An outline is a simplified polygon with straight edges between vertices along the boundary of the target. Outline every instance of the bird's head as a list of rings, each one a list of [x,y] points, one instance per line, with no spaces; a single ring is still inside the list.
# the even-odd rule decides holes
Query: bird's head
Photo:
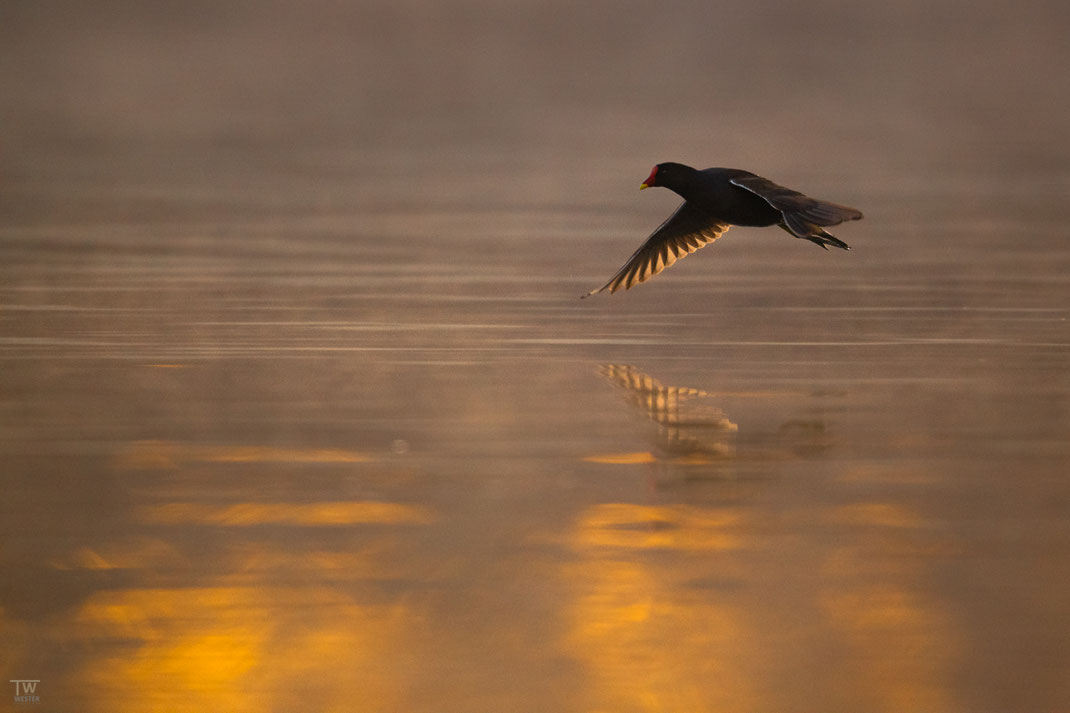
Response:
[[[655,165],[649,176],[640,186],[640,190],[651,187],[667,187],[671,189],[680,184],[686,177],[687,172],[693,172],[693,169],[678,163],[667,162]]]

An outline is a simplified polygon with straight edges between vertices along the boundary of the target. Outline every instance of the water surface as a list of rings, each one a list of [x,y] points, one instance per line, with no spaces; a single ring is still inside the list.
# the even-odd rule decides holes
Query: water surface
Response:
[[[984,4],[945,35],[950,5],[864,11],[831,2],[800,18],[775,3],[715,8],[721,45],[683,68],[669,37],[706,38],[707,4],[604,15],[602,9],[418,4],[201,9],[164,17],[119,3],[104,15],[17,6],[4,55],[12,136],[0,204],[0,624],[3,679],[36,679],[47,710],[678,711],[1056,711],[1070,708],[1070,481],[1070,257],[1065,226],[1070,161],[1056,98],[1067,56],[1048,7],[1025,7],[1012,18]],[[654,161],[692,157],[699,164],[741,165],[810,193],[861,208],[868,218],[839,230],[853,251],[828,253],[776,231],[738,229],[632,292],[577,299],[607,278],[676,203],[665,191],[635,191]],[[818,52],[796,31],[828,22],[846,31]],[[709,95],[683,90],[701,78]]]

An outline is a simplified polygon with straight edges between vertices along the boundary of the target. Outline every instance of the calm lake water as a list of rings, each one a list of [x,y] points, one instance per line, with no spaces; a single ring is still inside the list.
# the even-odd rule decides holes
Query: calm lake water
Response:
[[[0,35],[5,142],[0,189],[0,665],[2,681],[36,681],[41,711],[495,711],[949,712],[1070,711],[1070,148],[1065,9],[1059,6],[932,3],[879,8],[824,1],[803,11],[786,4],[495,4],[195,4],[153,14],[140,4],[10,4]],[[652,164],[665,160],[748,168],[810,194],[863,209],[867,219],[833,231],[854,249],[827,253],[776,230],[739,229],[631,292],[577,299],[605,281],[679,201],[667,191],[636,191]]]

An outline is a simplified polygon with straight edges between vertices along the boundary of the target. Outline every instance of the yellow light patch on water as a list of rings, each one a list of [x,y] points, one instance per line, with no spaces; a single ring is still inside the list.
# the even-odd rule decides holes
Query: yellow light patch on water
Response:
[[[568,629],[561,642],[566,652],[582,664],[592,704],[588,710],[623,711],[730,711],[758,709],[754,702],[760,693],[751,687],[747,661],[753,657],[754,641],[739,611],[713,599],[696,595],[680,582],[694,573],[645,563],[596,556],[571,565],[565,570],[575,598],[567,610]]]
[[[655,456],[649,452],[633,452],[629,453],[623,453],[596,455],[584,457],[582,461],[603,464],[616,464],[624,465],[637,464],[647,464],[656,462]]]
[[[156,524],[191,524],[235,527],[262,525],[323,526],[341,526],[361,524],[427,524],[435,519],[430,510],[419,506],[377,501],[330,501],[317,503],[258,503],[252,502],[224,505],[197,503],[170,503],[143,507],[138,510],[139,520]]]
[[[98,709],[128,713],[150,710],[183,711],[223,710],[235,713],[258,713],[266,709],[301,710],[307,706],[309,694],[314,694],[317,710],[352,710],[346,704],[358,699],[360,711],[405,710],[402,694],[407,672],[380,663],[400,658],[414,633],[409,624],[411,617],[402,606],[363,606],[330,587],[286,587],[267,581],[256,587],[214,586],[100,591],[88,598],[75,617],[77,632],[90,648],[98,641],[125,641],[124,646],[110,655],[81,657],[82,666],[66,676],[77,687],[116,692]]]
[[[658,507],[619,503],[595,505],[582,514],[570,538],[573,548],[612,547],[639,549],[662,548],[680,550],[724,550],[737,549],[743,545],[742,535],[728,531],[742,523],[743,518],[739,513],[722,509],[710,509],[685,506],[670,506]]]
[[[228,462],[251,463],[278,462],[328,463],[345,463],[366,462],[372,460],[367,456],[356,452],[338,449],[291,449],[257,446],[224,446],[222,447],[200,447],[192,449],[196,460],[209,462]]]
[[[124,683],[125,694],[132,686],[136,691],[163,694],[162,684],[166,682],[171,694],[180,691],[192,700],[207,692],[220,695],[228,711],[241,702],[235,697],[241,678],[262,658],[266,625],[254,621],[255,604],[251,599],[255,594],[245,589],[220,587],[176,590],[131,590],[98,594],[79,611],[77,620],[89,636],[109,635],[140,642],[131,654],[97,663],[96,670],[108,670],[108,684]]]
[[[374,459],[366,453],[341,449],[302,449],[244,445],[200,445],[176,442],[155,440],[134,442],[125,447],[117,456],[120,468],[135,470],[154,469],[172,469],[191,462],[224,463],[285,463],[340,464],[370,462]]]

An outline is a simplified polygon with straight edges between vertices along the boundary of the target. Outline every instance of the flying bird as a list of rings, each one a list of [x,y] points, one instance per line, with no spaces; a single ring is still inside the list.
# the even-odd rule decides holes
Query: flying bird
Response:
[[[846,243],[828,233],[824,228],[864,217],[859,210],[811,198],[744,170],[724,168],[697,169],[678,163],[667,162],[656,165],[639,188],[667,187],[685,199],[676,211],[657,228],[605,285],[588,293],[583,298],[607,290],[612,293],[620,289],[626,290],[649,279],[682,258],[717,239],[733,225],[762,227],[776,225],[798,238],[809,240],[825,249],[830,245],[846,250],[850,249]]]

